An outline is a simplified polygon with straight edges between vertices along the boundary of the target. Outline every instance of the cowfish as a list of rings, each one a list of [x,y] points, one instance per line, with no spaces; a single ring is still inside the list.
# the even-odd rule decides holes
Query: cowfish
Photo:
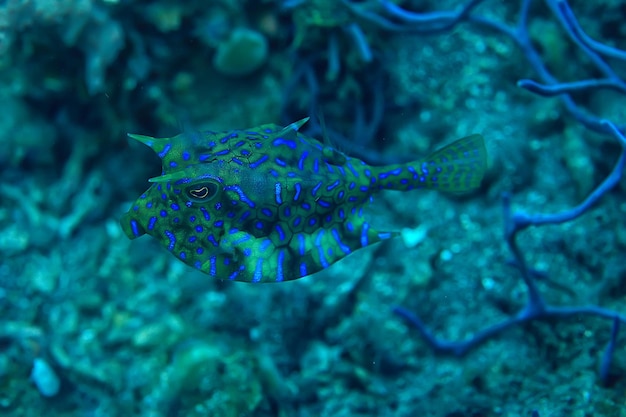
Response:
[[[423,159],[408,163],[378,167],[369,165],[298,131],[308,118],[283,127],[270,123],[249,129],[220,132],[186,132],[170,138],[157,138],[133,134],[128,136],[154,149],[162,161],[162,175],[149,179],[152,184],[121,218],[122,229],[131,240],[148,233],[176,257],[190,266],[217,279],[250,282],[278,282],[297,279],[319,272],[359,249],[398,235],[398,232],[378,231],[371,227],[363,216],[363,208],[379,190],[398,190],[429,189],[455,193],[470,191],[478,188],[486,170],[487,155],[482,135],[476,134],[458,140]]]

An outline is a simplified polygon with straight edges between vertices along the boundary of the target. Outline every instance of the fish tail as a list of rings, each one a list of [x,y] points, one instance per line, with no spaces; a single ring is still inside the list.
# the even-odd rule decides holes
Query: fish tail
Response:
[[[372,188],[379,189],[390,189],[404,191],[419,188],[434,189],[447,192],[457,193],[470,191],[479,187],[487,168],[487,154],[483,137],[477,133],[460,139],[435,152],[424,160],[416,161],[405,164],[399,164],[380,168],[372,182]]]

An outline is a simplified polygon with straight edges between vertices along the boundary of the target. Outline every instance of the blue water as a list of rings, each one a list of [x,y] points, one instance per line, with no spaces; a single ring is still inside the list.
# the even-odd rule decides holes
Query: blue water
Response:
[[[417,1],[253,0],[168,2],[11,0],[0,3],[0,94],[0,122],[0,416],[399,416],[466,417],[499,416],[626,416],[626,360],[622,327],[626,320],[626,197],[621,175],[626,158],[626,34],[622,25],[626,11],[621,1]],[[151,238],[128,240],[118,221],[161,171],[160,161],[151,150],[126,138],[128,132],[162,138],[184,132],[241,130],[267,123],[287,124],[311,116],[302,132],[374,166],[419,159],[463,136],[483,134],[489,155],[489,170],[478,191],[459,195],[418,190],[405,193],[384,192],[365,208],[366,219],[379,230],[401,231],[401,236],[354,253],[321,272],[289,283],[254,285],[213,278],[181,263]]]

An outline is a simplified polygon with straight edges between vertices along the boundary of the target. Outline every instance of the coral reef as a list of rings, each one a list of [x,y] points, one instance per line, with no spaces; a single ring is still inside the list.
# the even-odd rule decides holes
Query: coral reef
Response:
[[[20,416],[94,415],[345,416],[624,416],[626,387],[623,325],[626,267],[622,259],[626,246],[622,137],[624,133],[623,2],[615,0],[593,2],[533,1],[242,0],[133,2],[110,0],[8,0],[0,4],[0,142],[0,253],[0,414]],[[461,136],[480,132],[487,139],[492,168],[479,193],[444,197],[435,193],[383,194],[366,211],[373,228],[403,230],[402,237],[357,252],[312,277],[280,285],[258,286],[212,280],[180,263],[150,240],[128,241],[118,225],[119,216],[146,186],[145,178],[159,176],[157,157],[126,139],[127,131],[161,137],[195,129],[226,130],[270,123],[289,123],[310,115],[307,133],[371,163],[401,162],[421,156]],[[480,333],[486,324],[522,322],[505,333]],[[589,306],[588,313],[561,320],[568,306]],[[231,46],[234,38],[244,33],[256,48]],[[462,350],[465,356],[444,355]],[[529,320],[542,316],[548,323]]]

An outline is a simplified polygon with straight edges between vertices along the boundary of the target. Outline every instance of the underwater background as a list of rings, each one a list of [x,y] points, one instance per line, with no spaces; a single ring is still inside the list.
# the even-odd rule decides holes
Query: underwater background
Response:
[[[0,4],[0,416],[431,416],[435,417],[524,416],[559,417],[626,416],[626,337],[620,329],[626,322],[626,187],[621,177],[626,157],[626,5],[621,0],[463,0],[222,0],[202,1],[62,0],[4,0]],[[489,155],[489,170],[480,190],[459,196],[422,190],[379,193],[367,208],[367,219],[379,229],[401,231],[400,237],[362,249],[313,276],[279,284],[251,284],[214,279],[182,264],[151,238],[126,239],[118,220],[161,171],[160,159],[148,148],[128,139],[127,132],[160,137],[196,130],[230,131],[270,123],[283,125],[311,116],[301,131],[375,166],[419,159],[462,136],[483,134]]]

